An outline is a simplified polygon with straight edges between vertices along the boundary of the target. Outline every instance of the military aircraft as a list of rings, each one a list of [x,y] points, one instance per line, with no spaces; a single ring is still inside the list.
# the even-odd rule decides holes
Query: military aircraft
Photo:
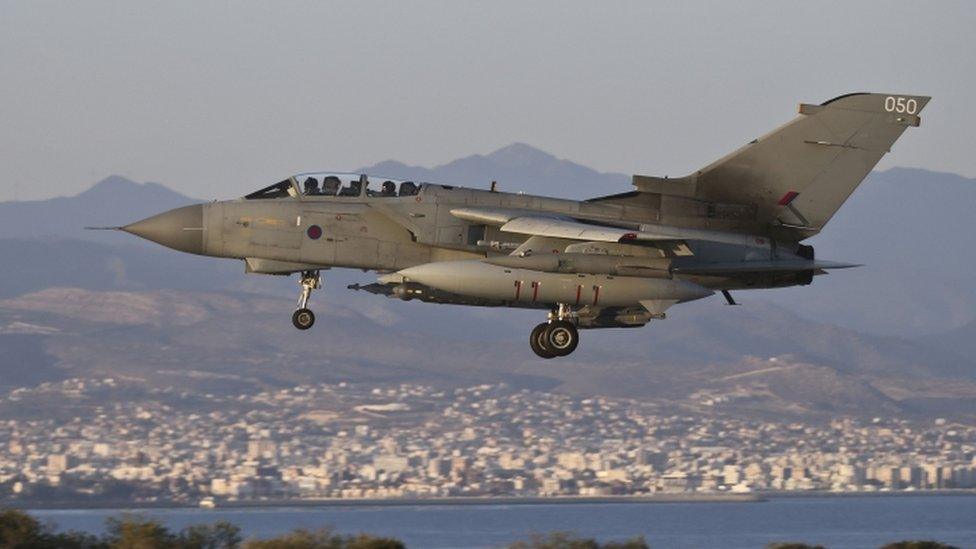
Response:
[[[352,268],[379,272],[378,282],[349,287],[397,299],[460,305],[532,308],[546,311],[546,321],[532,328],[528,343],[540,358],[569,356],[579,344],[579,329],[639,327],[664,316],[668,307],[721,292],[729,304],[736,304],[729,291],[810,284],[816,274],[857,265],[820,260],[804,240],[818,233],[908,126],[917,126],[929,96],[852,92],[817,105],[801,103],[797,118],[689,175],[675,178],[634,175],[632,191],[579,201],[503,192],[432,183],[418,183],[371,175],[321,172],[300,173],[238,199],[178,208],[117,229],[187,253],[244,260],[245,272],[278,275],[299,274],[300,296],[292,320],[297,329],[308,330],[316,319],[308,304],[312,291],[321,287],[320,271],[332,268]]]

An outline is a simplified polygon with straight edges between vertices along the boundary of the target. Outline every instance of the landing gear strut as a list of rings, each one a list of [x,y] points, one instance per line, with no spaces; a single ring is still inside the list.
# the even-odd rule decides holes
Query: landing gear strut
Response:
[[[530,347],[539,357],[548,359],[570,355],[579,344],[579,334],[575,325],[572,321],[572,315],[571,308],[565,304],[559,304],[556,310],[550,312],[548,322],[537,325],[530,334]]]
[[[299,283],[302,288],[299,299],[297,309],[293,314],[292,319],[293,325],[300,330],[307,330],[315,323],[315,315],[307,306],[312,290],[321,288],[321,278],[318,270],[314,271],[302,271]]]

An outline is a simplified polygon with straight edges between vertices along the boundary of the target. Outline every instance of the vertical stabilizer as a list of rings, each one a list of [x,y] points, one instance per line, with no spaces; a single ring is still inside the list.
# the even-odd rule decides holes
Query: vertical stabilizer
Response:
[[[901,94],[854,93],[832,99],[819,105],[800,105],[799,114],[795,119],[685,178],[697,199],[718,203],[754,205],[758,222],[796,227],[811,233],[821,229],[908,127],[920,125],[919,114],[931,97]]]

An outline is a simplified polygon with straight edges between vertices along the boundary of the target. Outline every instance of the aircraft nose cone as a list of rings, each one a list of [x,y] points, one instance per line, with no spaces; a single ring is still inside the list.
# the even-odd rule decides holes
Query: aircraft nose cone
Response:
[[[122,227],[124,231],[173,249],[189,253],[198,254],[203,254],[203,205],[192,205],[171,210]]]

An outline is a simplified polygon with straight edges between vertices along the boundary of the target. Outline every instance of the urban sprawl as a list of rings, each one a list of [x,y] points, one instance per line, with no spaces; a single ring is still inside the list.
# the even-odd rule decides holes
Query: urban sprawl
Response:
[[[749,419],[726,414],[689,411],[647,402],[513,389],[502,384],[450,389],[413,385],[381,387],[351,384],[313,385],[230,396],[138,387],[138,382],[115,379],[72,380],[13,390],[0,397],[0,406],[50,406],[81,411],[55,420],[38,415],[15,419],[0,418],[0,501],[35,501],[120,500],[148,502],[177,502],[343,498],[412,498],[465,496],[600,496],[669,493],[762,493],[770,491],[822,491],[847,492],[976,488],[976,429],[941,419],[923,422],[886,418],[860,419],[840,417],[814,422],[798,422]]]

